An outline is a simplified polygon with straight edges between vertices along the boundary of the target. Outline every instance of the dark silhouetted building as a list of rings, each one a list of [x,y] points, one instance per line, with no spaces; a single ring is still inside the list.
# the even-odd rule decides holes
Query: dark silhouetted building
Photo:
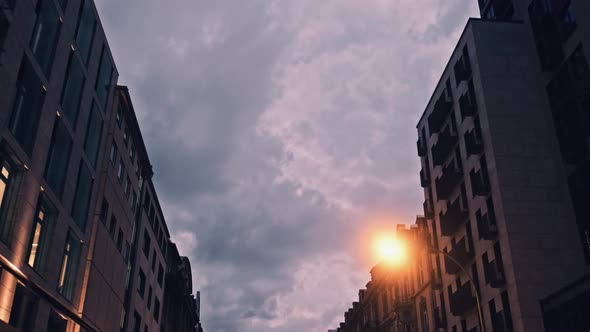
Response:
[[[181,332],[201,332],[202,330],[200,323],[200,294],[198,291],[196,298],[193,294],[191,265],[187,257],[179,255],[176,245],[170,241],[169,246],[167,260],[166,282],[167,286],[164,301],[164,309],[163,318],[165,323],[162,332],[172,332],[176,331]]]

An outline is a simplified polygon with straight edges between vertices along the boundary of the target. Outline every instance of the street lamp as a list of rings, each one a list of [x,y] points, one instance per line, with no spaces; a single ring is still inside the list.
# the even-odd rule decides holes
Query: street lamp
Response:
[[[481,303],[478,291],[475,286],[475,284],[471,275],[456,259],[447,253],[438,249],[427,246],[428,252],[432,254],[441,254],[448,258],[462,270],[467,276],[472,289],[475,295],[476,300],[476,304],[478,315],[478,319],[481,332],[486,332],[485,326],[483,322],[483,314],[481,306]]]
[[[405,263],[410,253],[414,253],[418,250],[408,250],[408,246],[402,241],[397,238],[390,236],[383,236],[376,240],[376,246],[377,252],[382,261],[392,264],[400,265]],[[425,247],[430,254],[441,254],[448,258],[459,267],[461,271],[467,275],[471,288],[475,296],[478,316],[479,327],[481,332],[486,332],[485,326],[483,322],[483,315],[479,293],[475,286],[475,284],[471,275],[454,257],[445,252],[430,246],[427,241],[423,241],[426,243]]]

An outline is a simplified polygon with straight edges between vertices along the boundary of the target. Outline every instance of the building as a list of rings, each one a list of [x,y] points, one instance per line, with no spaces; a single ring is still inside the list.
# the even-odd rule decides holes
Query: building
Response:
[[[509,1],[489,1],[482,4],[484,20],[470,19],[418,125],[418,151],[422,164],[420,176],[425,195],[424,211],[442,254],[437,254],[442,276],[442,288],[436,291],[434,307],[439,308],[446,322],[437,327],[447,330],[476,331],[479,323],[475,289],[480,298],[484,323],[489,331],[543,331],[543,313],[539,300],[582,276],[587,271],[575,215],[564,179],[568,171],[559,154],[565,147],[554,133],[555,116],[543,82],[542,62],[535,52],[541,45],[534,39],[528,21],[522,20],[523,6]]]
[[[56,1],[45,0],[41,1],[1,1],[0,6],[0,45],[2,52],[0,59],[0,113],[2,179],[0,217],[1,240],[0,247],[1,274],[0,279],[0,329],[11,331],[57,331],[80,327],[93,331],[92,325],[79,315],[86,295],[85,257],[88,257],[93,228],[91,214],[99,193],[97,184],[104,155],[101,143],[105,142],[106,130],[104,124],[110,116],[114,88],[118,75],[93,2],[86,0]]]
[[[0,192],[0,331],[163,331],[163,305],[166,289],[167,253],[170,236],[152,180],[153,172],[127,87],[116,85],[118,76],[93,0],[47,0],[27,1],[1,0],[0,6],[0,90]]]
[[[164,300],[163,315],[164,326],[162,330],[167,332],[182,331],[192,331],[197,332],[202,331],[200,324],[200,293],[197,293],[197,298],[193,295],[191,266],[188,258],[180,255],[175,244],[170,242],[168,246],[166,281],[167,286]]]

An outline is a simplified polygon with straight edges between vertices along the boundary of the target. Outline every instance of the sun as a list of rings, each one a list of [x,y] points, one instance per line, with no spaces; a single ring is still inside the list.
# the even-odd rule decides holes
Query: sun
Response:
[[[403,244],[400,240],[396,239],[394,235],[381,235],[376,239],[375,246],[376,253],[379,260],[383,262],[395,264],[401,264],[405,262],[407,258],[407,253]]]

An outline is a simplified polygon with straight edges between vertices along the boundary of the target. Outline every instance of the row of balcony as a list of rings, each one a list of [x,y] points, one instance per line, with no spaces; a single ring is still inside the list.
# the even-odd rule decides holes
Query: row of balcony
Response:
[[[472,291],[472,286],[470,282],[467,282],[461,286],[454,292],[449,295],[449,301],[450,305],[451,313],[456,316],[462,316],[475,308],[477,303],[474,295]]]
[[[483,215],[479,209],[476,213],[476,218],[478,229],[480,239],[491,240],[495,239],[498,231],[496,222],[495,218],[492,213],[489,212]]]
[[[451,274],[453,275],[458,274],[465,265],[475,256],[465,236],[459,242],[457,242],[445,256],[445,265],[447,274]]]
[[[457,86],[461,81],[467,80],[472,76],[471,67],[468,51],[466,45],[462,52],[462,56],[457,62],[454,67],[455,78]]]
[[[460,196],[449,205],[444,213],[440,212],[440,220],[441,234],[445,236],[449,236],[453,235],[457,228],[468,220],[469,216],[467,207],[463,206]]]
[[[436,143],[432,147],[432,160],[435,167],[443,164],[451,152],[454,151],[454,148],[458,141],[457,135],[451,132],[450,128],[448,126],[447,129],[443,131],[438,135],[438,139]]]
[[[459,183],[463,180],[463,171],[457,167],[452,163],[443,168],[441,176],[435,180],[436,190],[438,200],[446,200],[450,198],[450,196]]]
[[[483,262],[484,272],[486,281],[491,287],[496,288],[502,287],[505,283],[505,276],[501,264],[497,258],[488,263],[485,259]]]
[[[447,87],[442,93],[438,100],[436,101],[432,111],[428,118],[428,123],[430,135],[437,133],[441,130],[453,107],[453,103],[449,87]]]
[[[487,172],[484,168],[477,171],[473,170],[470,173],[470,177],[473,196],[485,196],[489,195],[490,191],[490,187]]]

